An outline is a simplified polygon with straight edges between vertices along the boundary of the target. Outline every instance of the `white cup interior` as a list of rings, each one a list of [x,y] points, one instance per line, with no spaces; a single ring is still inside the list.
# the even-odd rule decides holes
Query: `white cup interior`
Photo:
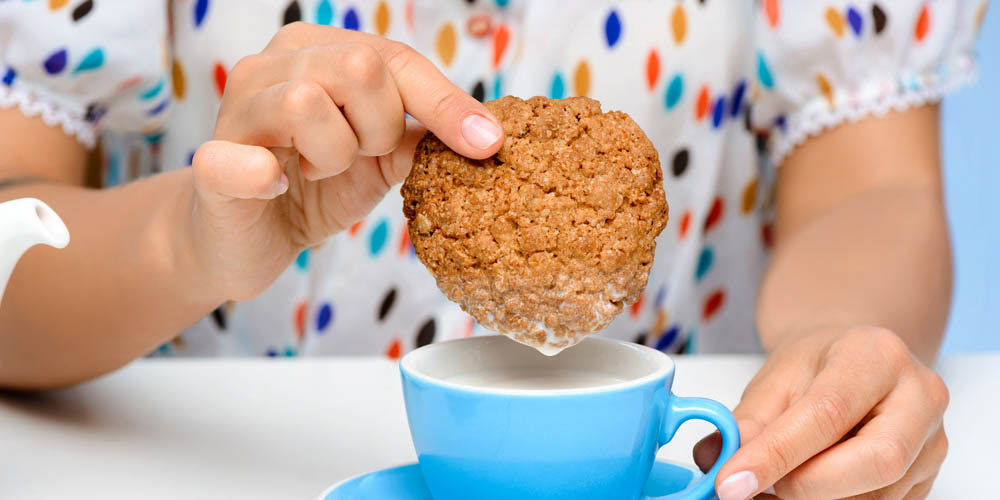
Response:
[[[672,360],[664,353],[645,346],[606,338],[590,337],[552,357],[543,355],[533,348],[499,335],[453,340],[424,346],[404,356],[401,362],[402,369],[410,375],[434,384],[478,392],[525,393],[545,392],[550,394],[553,390],[494,388],[452,382],[455,377],[466,374],[499,370],[523,371],[536,370],[571,370],[608,375],[622,381],[616,383],[589,387],[555,390],[555,392],[570,392],[574,393],[613,390],[632,385],[640,385],[652,379],[664,376],[673,370]]]

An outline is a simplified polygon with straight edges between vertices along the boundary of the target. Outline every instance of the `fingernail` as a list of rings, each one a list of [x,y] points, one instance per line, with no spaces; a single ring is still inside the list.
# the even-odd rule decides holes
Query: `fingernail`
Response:
[[[273,184],[272,189],[272,193],[276,196],[283,194],[286,192],[289,186],[289,180],[286,174],[282,173],[279,179]]]
[[[758,482],[754,474],[749,471],[743,471],[732,474],[724,480],[717,490],[717,495],[720,500],[746,500],[757,490]]]
[[[472,114],[465,118],[461,125],[461,131],[464,138],[470,145],[479,149],[486,149],[493,145],[501,136],[503,132],[499,125],[482,116],[476,114]]]

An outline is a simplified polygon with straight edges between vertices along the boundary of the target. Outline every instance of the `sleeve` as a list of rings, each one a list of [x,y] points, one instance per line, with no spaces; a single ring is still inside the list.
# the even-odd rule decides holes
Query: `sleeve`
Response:
[[[91,149],[101,128],[147,132],[160,128],[170,104],[171,88],[169,77],[170,54],[167,38],[167,9],[164,1],[104,0],[51,0],[30,2],[14,1],[0,2],[0,108],[17,108],[27,116],[40,116],[49,125],[58,126],[85,146]]]
[[[988,0],[835,0],[828,2],[760,0],[755,22],[756,50],[752,61],[756,84],[751,118],[754,126],[767,134],[767,153],[773,165],[780,165],[788,153],[811,136],[843,123],[938,101],[951,90],[971,81],[975,75],[974,43],[986,11]]]

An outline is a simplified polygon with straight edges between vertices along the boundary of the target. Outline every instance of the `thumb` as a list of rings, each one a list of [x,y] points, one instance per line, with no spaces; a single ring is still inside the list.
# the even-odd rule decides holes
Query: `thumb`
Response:
[[[737,422],[740,432],[741,446],[747,444],[763,430],[766,424],[782,413],[788,406],[788,387],[781,383],[781,377],[776,377],[762,371],[746,387],[739,403],[733,410],[733,415]],[[717,430],[702,439],[693,448],[693,457],[695,462],[702,471],[708,471],[718,458],[721,451],[721,436]]]
[[[240,144],[221,140],[212,140],[202,144],[195,153],[192,163],[196,191],[204,199],[215,201],[226,201],[234,199],[248,199],[269,200],[281,195],[288,189],[289,181],[279,161],[271,151],[263,147]]]
[[[733,410],[733,414],[740,428],[741,448],[749,444],[764,431],[769,423],[780,416],[788,408],[789,396],[789,388],[781,376],[761,373],[746,388],[739,403]],[[732,458],[719,471],[716,480],[716,492],[721,500],[745,499],[757,490],[756,478],[740,470],[733,470]],[[695,453],[696,464],[700,458],[704,462],[704,456],[711,451],[712,435],[696,444]],[[714,450],[713,463],[720,452]]]

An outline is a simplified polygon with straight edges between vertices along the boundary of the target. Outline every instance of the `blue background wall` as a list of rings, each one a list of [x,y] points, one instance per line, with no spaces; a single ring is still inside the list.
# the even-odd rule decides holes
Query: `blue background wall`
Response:
[[[1000,349],[1000,231],[1000,15],[998,1],[991,3],[978,43],[980,62],[980,80],[973,86],[959,91],[944,100],[943,138],[946,191],[956,264],[954,303],[944,347],[945,354]]]

